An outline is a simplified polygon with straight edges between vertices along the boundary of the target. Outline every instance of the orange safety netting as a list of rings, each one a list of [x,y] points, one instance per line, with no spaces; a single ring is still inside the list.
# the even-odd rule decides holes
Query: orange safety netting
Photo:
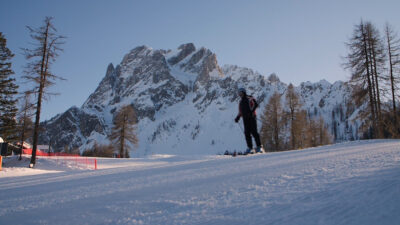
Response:
[[[78,167],[82,166],[93,169],[97,170],[97,160],[98,159],[94,158],[83,157],[78,154],[72,154],[59,152],[55,153],[52,152],[48,153],[37,149],[36,154],[36,156],[45,156],[55,158],[57,162],[61,162],[74,165]],[[22,154],[26,154],[31,155],[32,153],[32,149],[23,149],[23,150]]]
[[[37,156],[75,156],[80,157],[80,155],[78,154],[72,154],[60,152],[55,153],[53,152],[49,152],[49,153],[42,151],[38,149],[37,148],[36,155]],[[32,149],[23,149],[23,150],[22,154],[26,154],[31,155],[32,153]]]

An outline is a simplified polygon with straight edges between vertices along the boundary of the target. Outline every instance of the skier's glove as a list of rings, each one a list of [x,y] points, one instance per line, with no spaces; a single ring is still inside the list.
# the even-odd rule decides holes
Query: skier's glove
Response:
[[[235,119],[235,121],[237,124],[240,118],[238,115]]]

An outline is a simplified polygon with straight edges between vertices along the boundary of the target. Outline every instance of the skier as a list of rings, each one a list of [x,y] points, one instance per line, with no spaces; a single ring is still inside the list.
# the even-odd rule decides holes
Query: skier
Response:
[[[263,151],[262,148],[259,135],[257,130],[256,111],[258,104],[255,99],[251,96],[246,94],[246,90],[243,88],[239,88],[238,93],[241,98],[239,105],[239,112],[236,118],[235,117],[235,122],[238,123],[241,116],[243,118],[244,130],[245,137],[248,148],[244,154],[250,154],[253,146],[251,135],[254,138],[257,146],[256,151],[257,153],[261,153]]]

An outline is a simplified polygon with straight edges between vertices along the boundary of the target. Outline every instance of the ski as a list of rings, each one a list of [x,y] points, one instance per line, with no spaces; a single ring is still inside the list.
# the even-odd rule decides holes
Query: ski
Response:
[[[251,150],[250,153],[246,153],[248,154],[238,151],[233,151],[233,152],[226,150],[224,154],[222,155],[228,155],[233,157],[242,156],[246,156],[260,154],[266,153],[266,152],[262,147],[260,152],[256,152],[256,150],[254,149]]]

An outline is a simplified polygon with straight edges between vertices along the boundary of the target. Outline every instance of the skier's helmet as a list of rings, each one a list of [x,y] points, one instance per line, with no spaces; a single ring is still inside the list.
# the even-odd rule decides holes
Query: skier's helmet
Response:
[[[238,93],[241,93],[239,92],[246,94],[246,92],[245,88],[242,87],[238,89]]]

